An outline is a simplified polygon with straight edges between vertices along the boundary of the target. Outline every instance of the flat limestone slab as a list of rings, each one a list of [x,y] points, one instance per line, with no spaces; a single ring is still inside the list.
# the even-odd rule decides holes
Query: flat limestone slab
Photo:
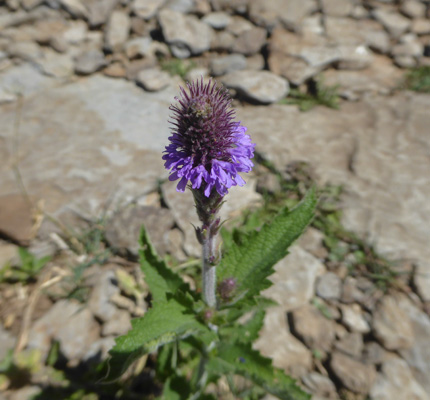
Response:
[[[155,188],[158,179],[167,176],[160,157],[169,136],[168,119],[169,107],[178,89],[173,85],[158,93],[148,93],[129,82],[96,75],[63,85],[41,86],[24,97],[19,133],[14,133],[14,121],[16,113],[16,103],[0,105],[0,157],[2,161],[0,169],[0,197],[20,191],[11,167],[17,162],[27,191],[35,198],[43,201],[45,210],[57,216],[68,210],[73,210],[82,215],[94,217],[100,214],[102,208],[109,202],[112,207],[142,195]]]
[[[430,300],[430,145],[430,95],[401,92],[393,96],[370,96],[362,101],[354,103],[344,103],[340,110],[318,107],[308,112],[300,112],[296,106],[279,105],[246,107],[239,109],[238,115],[257,145],[256,150],[282,170],[292,161],[306,161],[311,163],[321,183],[330,183],[343,186],[345,190],[343,206],[343,220],[347,228],[366,237],[384,254],[393,259],[410,259],[418,265],[416,284],[422,297]]]

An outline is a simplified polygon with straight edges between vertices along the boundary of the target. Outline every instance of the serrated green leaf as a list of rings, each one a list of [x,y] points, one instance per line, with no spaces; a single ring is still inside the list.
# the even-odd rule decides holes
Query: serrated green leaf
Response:
[[[132,329],[125,335],[121,336],[116,339],[116,344],[110,351],[109,370],[106,379],[113,380],[117,378],[136,360],[143,355],[155,351],[160,346],[188,336],[193,334],[207,332],[208,328],[197,320],[193,314],[190,314],[188,308],[173,299],[167,302],[155,304],[142,318],[132,320]]]
[[[172,377],[167,380],[164,385],[163,390],[162,396],[159,397],[160,400],[181,400],[188,399],[191,394],[191,389],[189,383],[185,378],[176,376],[177,377]]]
[[[152,295],[153,302],[166,302],[168,299],[168,294],[175,294],[179,288],[183,288],[184,292],[188,290],[188,285],[183,282],[182,278],[169,268],[164,261],[159,258],[150,240],[146,230],[142,225],[140,237],[140,244],[141,248],[139,251],[141,268],[145,276],[145,281],[148,285]]]
[[[281,370],[273,367],[270,359],[264,357],[257,351],[252,349],[250,344],[235,343],[231,344],[227,343],[220,344],[218,356],[210,360],[207,367],[210,372],[222,375],[227,374],[237,374],[245,377],[264,389],[268,392],[282,400],[308,400],[312,397],[301,390],[297,385],[294,379],[288,376]]]
[[[258,310],[251,315],[249,320],[243,324],[234,324],[230,326],[220,329],[221,341],[225,338],[229,341],[232,342],[251,343],[257,339],[259,331],[262,329],[264,321],[265,311],[263,310]]]
[[[317,201],[315,191],[311,189],[303,200],[291,211],[285,209],[280,212],[270,224],[265,224],[259,232],[255,231],[246,235],[240,235],[234,240],[229,240],[230,245],[217,269],[219,281],[231,277],[236,278],[238,283],[238,292],[246,291],[246,297],[254,296],[272,284],[266,278],[273,273],[273,266],[287,254],[287,249],[300,235],[312,220]]]
[[[157,377],[162,379],[172,375],[174,371],[172,364],[172,360],[174,352],[176,352],[175,343],[169,343],[171,344],[166,344],[159,349],[157,353],[157,358],[156,369]]]

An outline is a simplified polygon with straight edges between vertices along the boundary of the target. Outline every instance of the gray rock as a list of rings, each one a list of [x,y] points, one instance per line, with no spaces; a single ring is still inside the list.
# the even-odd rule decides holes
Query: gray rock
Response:
[[[112,63],[103,70],[103,74],[109,77],[116,78],[125,78],[127,75],[127,71],[123,63],[119,62],[115,62],[113,63]]]
[[[51,76],[57,78],[65,78],[69,77],[73,74],[75,66],[72,57],[68,54],[59,54],[56,52],[49,49],[44,50],[43,58],[38,61],[38,64],[46,75]]]
[[[349,304],[357,302],[361,302],[363,300],[364,294],[358,287],[357,279],[348,275],[344,280],[342,287],[342,292],[341,301],[344,303]]]
[[[215,32],[213,36],[212,37],[211,46],[211,50],[222,51],[226,51],[230,52],[233,47],[235,40],[235,36],[231,33],[226,31],[223,31],[219,32]]]
[[[56,12],[45,7],[38,7],[28,12],[24,11],[19,11],[12,13],[2,13],[0,16],[0,27],[1,29],[18,26],[22,24],[31,23],[35,21],[40,21],[48,18],[53,16],[52,14]],[[36,0],[28,0],[28,4],[32,1],[38,1]]]
[[[390,34],[394,39],[398,38],[409,29],[411,25],[411,21],[400,14],[395,12],[391,12],[382,8],[378,8],[371,13],[377,21],[378,20]]]
[[[1,92],[17,95],[17,94],[26,95],[32,94],[54,85],[57,81],[42,74],[41,71],[34,66],[29,64],[21,64],[21,65],[11,68],[1,74],[0,86]]]
[[[166,6],[166,8],[168,8],[174,11],[180,12],[186,14],[191,13],[193,10],[195,6],[195,1],[193,0],[168,0]]]
[[[131,59],[142,57],[145,57],[151,55],[152,46],[153,40],[149,37],[138,37],[140,38],[135,38],[128,41],[125,45],[125,52],[128,58]]]
[[[227,27],[231,21],[231,16],[228,14],[224,12],[213,12],[206,14],[202,19],[202,21],[209,25],[213,28],[216,29],[223,29]]]
[[[92,313],[99,319],[105,322],[107,322],[112,319],[117,312],[117,308],[110,300],[115,294],[119,294],[120,290],[118,286],[114,270],[110,269],[105,269],[97,273],[97,280],[93,289],[92,289],[90,297],[88,301],[88,306]]]
[[[406,56],[418,58],[422,56],[424,47],[423,45],[414,34],[406,34],[401,37],[398,44],[394,45],[392,49],[391,54],[396,57],[401,56]]]
[[[8,93],[6,92],[2,89],[0,89],[0,105],[2,104],[11,103],[17,100],[17,96],[11,93]]]
[[[246,58],[247,65],[247,69],[259,71],[264,69],[265,67],[265,61],[264,57],[260,54],[258,53]]]
[[[322,0],[322,8],[323,12],[327,15],[337,17],[346,17],[352,14],[354,6],[354,2],[350,0]]]
[[[16,265],[19,261],[19,259],[18,246],[14,244],[3,241],[0,241],[0,270],[6,266],[9,265]],[[0,326],[0,333],[1,331],[1,324]],[[0,359],[2,358],[1,356]]]
[[[341,294],[342,284],[340,279],[335,273],[329,272],[318,278],[316,285],[316,294],[320,297],[324,299],[331,300],[338,300]]]
[[[365,18],[369,18],[369,11],[364,7],[360,4],[356,4],[354,7],[352,12],[351,15],[354,19],[364,20]]]
[[[360,359],[362,354],[363,348],[363,338],[361,334],[354,332],[346,335],[340,340],[335,343],[335,348],[340,351],[356,359]]]
[[[2,324],[0,324],[0,340],[2,344],[0,348],[0,361],[3,361],[9,351],[13,349],[15,345],[16,339],[10,332],[5,329],[4,328]],[[3,265],[0,264],[0,271]],[[2,251],[0,247],[0,254],[1,252]]]
[[[128,80],[136,80],[138,73],[144,69],[149,68],[156,68],[158,63],[156,59],[152,57],[151,57],[146,58],[133,60],[127,64],[127,73],[126,73]]]
[[[251,100],[260,103],[266,104],[279,101],[287,95],[289,91],[289,86],[288,81],[268,71],[259,71],[243,70],[241,71],[236,71],[222,77],[221,82],[228,87],[237,90],[242,95]]]
[[[99,328],[90,311],[77,302],[65,300],[60,300],[32,325],[29,334],[28,347],[40,349],[45,356],[50,348],[52,339],[60,342],[61,353],[69,360],[75,362],[81,359],[89,349],[93,342],[97,340],[99,336]]]
[[[279,28],[274,30],[269,45],[270,52],[268,62],[271,71],[277,74],[286,77],[292,84],[299,85],[308,79],[339,60],[340,54],[337,47],[329,46],[325,39],[318,35],[308,35],[305,37],[301,37],[288,32]]]
[[[286,3],[282,0],[255,0],[250,3],[249,13],[251,19],[261,26],[264,26],[270,30],[281,22],[287,29],[298,31],[300,29],[301,21],[307,16],[317,9],[317,4],[312,0],[291,0]]]
[[[44,2],[44,0],[21,0],[21,4],[24,9],[26,10],[30,10],[38,6]]]
[[[143,87],[146,91],[153,92],[159,91],[167,87],[171,83],[171,79],[169,74],[165,71],[163,71],[158,68],[147,68],[149,69],[144,69],[140,72],[138,74],[136,78],[136,82]]]
[[[362,360],[365,364],[372,364],[376,365],[378,364],[382,364],[387,357],[388,353],[387,352],[378,342],[373,342],[373,341],[365,344],[363,351],[363,355]]]
[[[383,363],[381,372],[377,377],[370,391],[370,398],[373,400],[411,399],[418,400],[428,400],[429,397],[421,385],[415,380],[407,363],[402,359],[392,355],[388,360]]]
[[[401,350],[400,354],[409,366],[415,378],[418,382],[425,390],[430,397],[430,382],[428,378],[430,375],[430,348],[429,344],[430,330],[430,320],[429,316],[420,310],[407,299],[403,297],[399,303],[399,305],[403,311],[407,314],[412,324],[413,334],[414,339],[410,348]]]
[[[88,21],[89,25],[93,28],[101,26],[107,22],[114,8],[118,4],[119,0],[85,0],[85,4],[88,10]]]
[[[123,335],[128,332],[131,328],[130,315],[127,311],[121,310],[117,310],[113,316],[104,324],[102,328],[102,332],[101,332],[103,336],[116,336]]]
[[[266,30],[258,27],[254,27],[245,31],[238,36],[234,43],[233,48],[233,52],[243,54],[249,56],[257,53],[261,51],[261,49],[265,43],[267,34]]]
[[[167,9],[163,9],[159,14],[158,18],[165,38],[175,56],[179,58],[185,58],[191,55],[198,55],[210,48],[213,33],[211,27],[193,16],[184,15],[178,12]]]
[[[233,13],[240,14],[244,14],[246,11],[246,9],[248,1],[246,0],[216,0],[212,2],[213,4],[214,9],[219,10],[219,9],[223,9],[231,13],[232,15]]]
[[[59,248],[54,240],[48,240],[36,237],[31,243],[28,250],[36,259],[40,259],[45,257],[49,257],[53,258],[57,252]],[[40,236],[40,230],[37,235]]]
[[[394,58],[394,61],[395,65],[401,68],[413,68],[417,66],[417,61],[414,57],[410,56],[399,55]]]
[[[301,378],[304,384],[313,394],[318,395],[325,397],[332,398],[336,396],[336,388],[334,384],[328,377],[316,372],[312,372]]]
[[[354,46],[348,45],[343,45],[338,47],[339,53],[339,60],[336,65],[338,69],[349,70],[361,70],[366,68],[370,66],[373,60],[372,54],[369,50],[365,45]]]
[[[365,41],[368,47],[373,50],[377,52],[385,54],[389,52],[391,48],[390,38],[387,32],[383,30],[375,28],[369,27],[369,29],[365,29],[364,34]]]
[[[200,79],[203,77],[204,78],[209,78],[210,73],[208,69],[203,67],[204,68],[194,68],[189,71],[185,77],[187,81],[192,81]]]
[[[424,199],[430,198],[430,186],[428,178],[429,162],[429,152],[426,146],[422,146],[422,139],[428,136],[430,98],[426,95],[404,92],[389,96],[378,96],[377,93],[391,93],[403,73],[392,65],[392,61],[382,56],[376,56],[371,66],[363,71],[327,71],[324,76],[326,85],[340,84],[340,93],[349,91],[360,95],[367,92],[375,94],[355,103],[343,103],[340,112],[321,107],[314,108],[312,112],[303,114],[296,107],[277,105],[254,107],[237,107],[238,120],[245,121],[261,155],[274,163],[279,170],[284,170],[289,161],[302,160],[311,163],[318,172],[318,182],[331,182],[344,185],[342,223],[350,230],[370,239],[379,251],[392,259],[414,259],[422,274],[430,270],[430,250],[426,239],[430,234],[430,203]],[[405,143],[400,149],[395,143]],[[324,153],[317,150],[323,147]]]
[[[36,61],[42,57],[42,51],[40,47],[37,43],[30,41],[23,41],[19,42],[12,42],[10,46],[8,47],[7,51],[10,57],[16,57],[26,61],[30,61],[32,62]]]
[[[32,25],[32,29],[30,33],[31,39],[35,41],[40,44],[51,44],[52,39],[55,38],[61,37],[64,31],[68,29],[70,22],[57,16],[48,18],[44,21],[37,21]]]
[[[305,250],[309,252],[318,258],[325,258],[326,252],[325,248],[323,246],[324,234],[319,230],[312,227],[308,227],[301,237],[298,240],[298,244]]]
[[[10,10],[15,11],[19,9],[20,5],[20,0],[6,0],[6,4],[7,6]]]
[[[233,34],[236,37],[240,36],[243,33],[248,30],[252,30],[255,26],[248,20],[240,16],[233,16],[230,21],[229,25],[226,28],[228,32]]]
[[[297,86],[299,86],[309,79],[316,75],[320,72],[321,68],[314,67],[310,66],[305,60],[299,58],[278,53],[274,53],[270,55],[269,62],[270,70],[278,75],[285,77],[288,81]]]
[[[275,267],[275,273],[268,278],[273,282],[272,286],[263,292],[265,296],[270,298],[275,301],[286,310],[290,311],[305,305],[314,297],[314,288],[317,277],[325,272],[325,267],[319,260],[298,246],[293,246],[290,250],[290,255],[277,263]]]
[[[131,22],[129,17],[127,13],[120,10],[116,10],[112,12],[107,25],[105,32],[105,48],[112,52],[121,50],[124,45],[128,39],[131,26]]]
[[[153,18],[158,12],[158,10],[162,7],[166,0],[134,0],[132,4],[132,11],[137,15],[142,18],[146,20]]]
[[[83,361],[88,362],[95,361],[96,363],[101,361],[107,359],[109,355],[108,352],[115,344],[115,338],[111,336],[112,337],[107,337],[101,338],[93,342],[86,353],[83,357]]]
[[[370,331],[370,327],[359,305],[355,304],[350,305],[341,305],[342,316],[342,320],[343,324],[351,330],[356,332],[363,333],[367,333]]]
[[[59,4],[68,12],[74,17],[77,18],[86,18],[88,13],[84,3],[80,0],[58,0]]]
[[[169,253],[173,256],[175,260],[182,262],[187,260],[187,257],[183,249],[184,240],[184,236],[181,230],[175,228],[168,231],[168,240],[169,246],[168,244]]]
[[[101,51],[97,50],[89,50],[79,55],[76,60],[75,67],[75,72],[84,75],[88,75],[93,73],[103,68],[107,63],[105,59],[104,55]]]
[[[430,34],[430,20],[428,19],[421,18],[419,19],[414,19],[411,30],[412,30],[412,32],[418,35],[426,35]]]
[[[317,14],[304,18],[302,25],[301,32],[301,34],[305,36],[308,35],[325,35],[325,29],[323,25],[323,21],[320,14]]]
[[[7,238],[12,241],[21,245],[28,245],[31,240],[34,236],[34,226],[33,217],[34,209],[25,197],[21,194],[12,194],[8,195],[4,195],[0,196],[0,231],[3,237]]]
[[[376,372],[373,366],[363,364],[337,351],[332,353],[330,362],[330,366],[332,370],[344,387],[356,393],[367,394],[372,386],[376,376]]]
[[[194,2],[194,7],[193,12],[197,14],[198,15],[203,15],[203,16],[210,13],[212,10],[212,6],[209,1],[203,0],[198,0]]]
[[[70,21],[67,28],[59,37],[69,44],[79,44],[87,39],[88,33],[88,29],[87,25],[84,21],[80,20]]]
[[[414,283],[421,298],[425,301],[430,301],[430,271],[426,269],[421,265],[418,265],[415,272],[414,277]]]
[[[282,369],[290,373],[295,377],[302,376],[311,370],[312,364],[312,359],[311,352],[297,339],[289,332],[285,309],[282,307],[272,307],[267,310],[264,322],[264,326],[260,332],[259,337],[253,347],[261,352],[265,356],[270,358],[274,366]]]
[[[363,33],[361,29],[361,22],[350,18],[332,17],[325,17],[324,20],[326,35],[333,43],[343,45],[358,46],[363,44]]]
[[[26,75],[26,69],[19,67],[14,76],[20,79],[35,76],[31,82],[37,95],[25,97],[25,121],[31,121],[35,118],[44,120],[43,124],[21,122],[20,133],[21,139],[20,152],[28,162],[19,166],[28,191],[38,199],[45,199],[45,211],[63,222],[75,226],[78,215],[91,220],[100,216],[103,209],[111,211],[138,199],[142,199],[156,188],[157,181],[167,176],[160,155],[167,143],[169,134],[168,124],[169,106],[177,92],[176,88],[167,88],[161,92],[149,93],[124,80],[112,79],[98,75],[90,78],[81,79],[67,85],[43,90],[37,75]],[[5,129],[0,134],[0,141],[8,141],[12,134],[14,111],[6,105],[0,107],[0,120]],[[3,193],[17,194],[17,187],[12,174],[0,174],[0,183]],[[0,84],[7,84],[11,77],[4,74]],[[4,154],[5,163],[12,164],[10,155]],[[38,163],[29,162],[37,155]],[[63,149],[52,153],[52,148]],[[52,162],[57,166],[54,170],[51,166]]]
[[[340,71],[330,70],[324,73],[324,83],[328,85],[334,85],[338,87],[338,92],[341,97],[348,99],[357,100],[369,93],[386,95],[395,91],[396,84],[401,78],[402,73],[400,69],[393,65],[392,61],[386,57],[382,56],[374,55],[374,60],[370,66],[364,70],[360,71]]]
[[[210,62],[211,75],[218,76],[230,73],[231,72],[244,69],[247,67],[247,60],[243,55],[239,54],[232,54],[230,55],[222,56],[212,59]]]
[[[106,237],[111,246],[126,254],[128,253],[136,257],[138,256],[138,251],[140,247],[138,242],[141,226],[145,225],[152,242],[160,255],[165,255],[168,250],[168,231],[172,229],[175,222],[173,217],[168,209],[151,206],[144,206],[130,205],[114,215],[107,228],[106,233]]]
[[[405,15],[411,18],[421,18],[425,17],[426,7],[424,3],[416,0],[407,0],[403,2],[402,2],[400,7],[400,11]]]
[[[408,348],[412,345],[414,338],[411,322],[407,314],[400,307],[397,299],[391,296],[384,296],[378,305],[373,316],[373,330],[375,335],[384,347],[389,350],[396,350]]]
[[[335,338],[335,331],[333,322],[327,319],[317,310],[312,306],[308,305],[292,311],[292,322],[295,334],[306,344],[309,349],[325,352],[329,351]]]

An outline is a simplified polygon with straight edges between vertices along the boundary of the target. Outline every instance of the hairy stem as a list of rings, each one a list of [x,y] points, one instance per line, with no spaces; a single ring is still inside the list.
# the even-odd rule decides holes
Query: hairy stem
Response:
[[[203,298],[206,304],[211,308],[216,308],[216,265],[219,261],[219,254],[217,254],[217,238],[220,225],[220,219],[217,215],[223,203],[223,197],[213,190],[210,197],[206,197],[204,193],[204,186],[197,190],[192,190],[195,202],[197,213],[202,224],[201,228],[196,228],[197,239],[202,246],[202,274]]]
[[[216,245],[216,236],[209,234],[207,238],[203,241],[203,292],[204,300],[208,306],[214,308],[216,305],[216,266],[212,264],[216,257],[215,251]]]

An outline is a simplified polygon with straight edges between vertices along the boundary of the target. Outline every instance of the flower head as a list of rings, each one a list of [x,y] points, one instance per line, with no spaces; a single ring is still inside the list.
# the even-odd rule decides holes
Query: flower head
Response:
[[[188,92],[182,86],[180,97],[176,97],[178,104],[169,106],[173,112],[172,121],[172,136],[169,137],[170,143],[165,149],[163,157],[166,168],[171,170],[170,181],[180,179],[176,189],[183,192],[190,181],[191,189],[201,189],[208,198],[214,189],[221,196],[227,194],[229,188],[236,185],[243,186],[245,182],[238,172],[250,172],[253,166],[251,159],[254,155],[254,146],[249,135],[245,134],[246,128],[233,120],[236,112],[231,108],[231,99],[225,88],[217,86],[216,82],[203,83],[203,79],[187,84]]]

